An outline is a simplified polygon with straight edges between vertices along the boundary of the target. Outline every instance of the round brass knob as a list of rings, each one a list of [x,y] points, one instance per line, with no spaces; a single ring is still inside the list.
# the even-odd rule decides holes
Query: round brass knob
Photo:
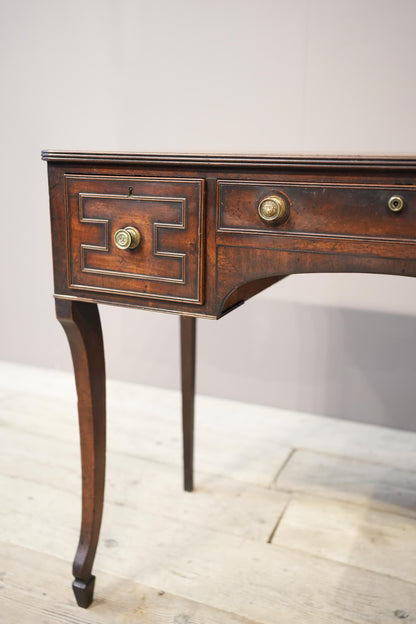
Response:
[[[286,200],[281,196],[268,196],[261,201],[258,207],[258,213],[261,218],[266,221],[271,222],[277,221],[282,219],[288,212],[288,208]]]
[[[130,249],[134,249],[139,245],[141,240],[141,236],[139,230],[133,226],[129,226],[122,229],[117,230],[114,235],[114,242],[117,247],[122,250]]]
[[[395,212],[399,212],[403,209],[404,205],[404,201],[402,197],[400,196],[393,196],[389,199],[388,204],[388,206],[391,211]]]

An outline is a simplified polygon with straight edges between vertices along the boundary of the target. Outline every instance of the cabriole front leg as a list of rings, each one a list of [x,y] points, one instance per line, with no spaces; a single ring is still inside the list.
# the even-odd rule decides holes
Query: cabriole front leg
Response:
[[[73,565],[74,582],[73,589],[78,605],[86,608],[92,603],[95,577],[91,573],[99,536],[102,515],[105,474],[105,452],[106,424],[105,391],[105,366],[102,333],[98,309],[96,304],[56,299],[56,314],[66,333],[70,345],[74,368],[77,392],[81,450],[82,480],[82,518],[79,542]]]

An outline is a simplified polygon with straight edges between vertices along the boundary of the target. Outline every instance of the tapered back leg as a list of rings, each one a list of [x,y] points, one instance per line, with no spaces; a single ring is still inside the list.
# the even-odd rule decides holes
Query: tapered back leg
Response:
[[[182,391],[182,415],[183,437],[184,482],[184,489],[187,491],[193,491],[193,461],[194,439],[194,406],[195,384],[196,341],[196,320],[194,317],[180,316],[181,340],[181,369]]]

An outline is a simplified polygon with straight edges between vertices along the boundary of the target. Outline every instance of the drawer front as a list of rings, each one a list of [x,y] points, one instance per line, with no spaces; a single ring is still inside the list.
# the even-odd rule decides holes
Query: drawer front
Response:
[[[68,263],[68,284],[70,288],[103,293],[112,293],[203,304],[203,265],[204,179],[158,178],[112,176],[66,175],[66,208]],[[140,242],[135,248],[119,249],[114,238],[117,231],[135,227],[140,236]],[[118,240],[125,243],[122,235]]]
[[[379,239],[406,239],[411,240],[416,238],[416,206],[415,187],[402,185],[392,186],[365,184],[325,184],[306,182],[299,183],[281,182],[275,184],[268,182],[223,180],[218,182],[217,228],[219,232],[233,232],[244,234],[287,235],[329,237],[349,237]],[[264,220],[259,216],[258,207],[266,197],[280,197],[285,204],[286,212],[284,217],[274,222]],[[390,198],[400,196],[404,201],[404,207],[398,212],[394,212],[388,205]]]

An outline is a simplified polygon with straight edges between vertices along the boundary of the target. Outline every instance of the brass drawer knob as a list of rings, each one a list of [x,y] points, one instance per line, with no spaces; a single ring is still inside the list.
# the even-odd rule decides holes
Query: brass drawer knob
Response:
[[[139,245],[141,240],[141,236],[139,230],[133,226],[129,226],[122,229],[117,230],[114,235],[114,242],[117,247],[122,250],[130,249],[134,249]]]
[[[388,206],[391,211],[395,212],[399,212],[403,209],[404,205],[404,201],[402,197],[400,196],[393,196],[389,199],[388,204]]]
[[[261,218],[266,221],[271,222],[277,221],[283,219],[286,215],[288,211],[287,201],[281,196],[268,196],[261,201],[258,207],[258,213]]]

